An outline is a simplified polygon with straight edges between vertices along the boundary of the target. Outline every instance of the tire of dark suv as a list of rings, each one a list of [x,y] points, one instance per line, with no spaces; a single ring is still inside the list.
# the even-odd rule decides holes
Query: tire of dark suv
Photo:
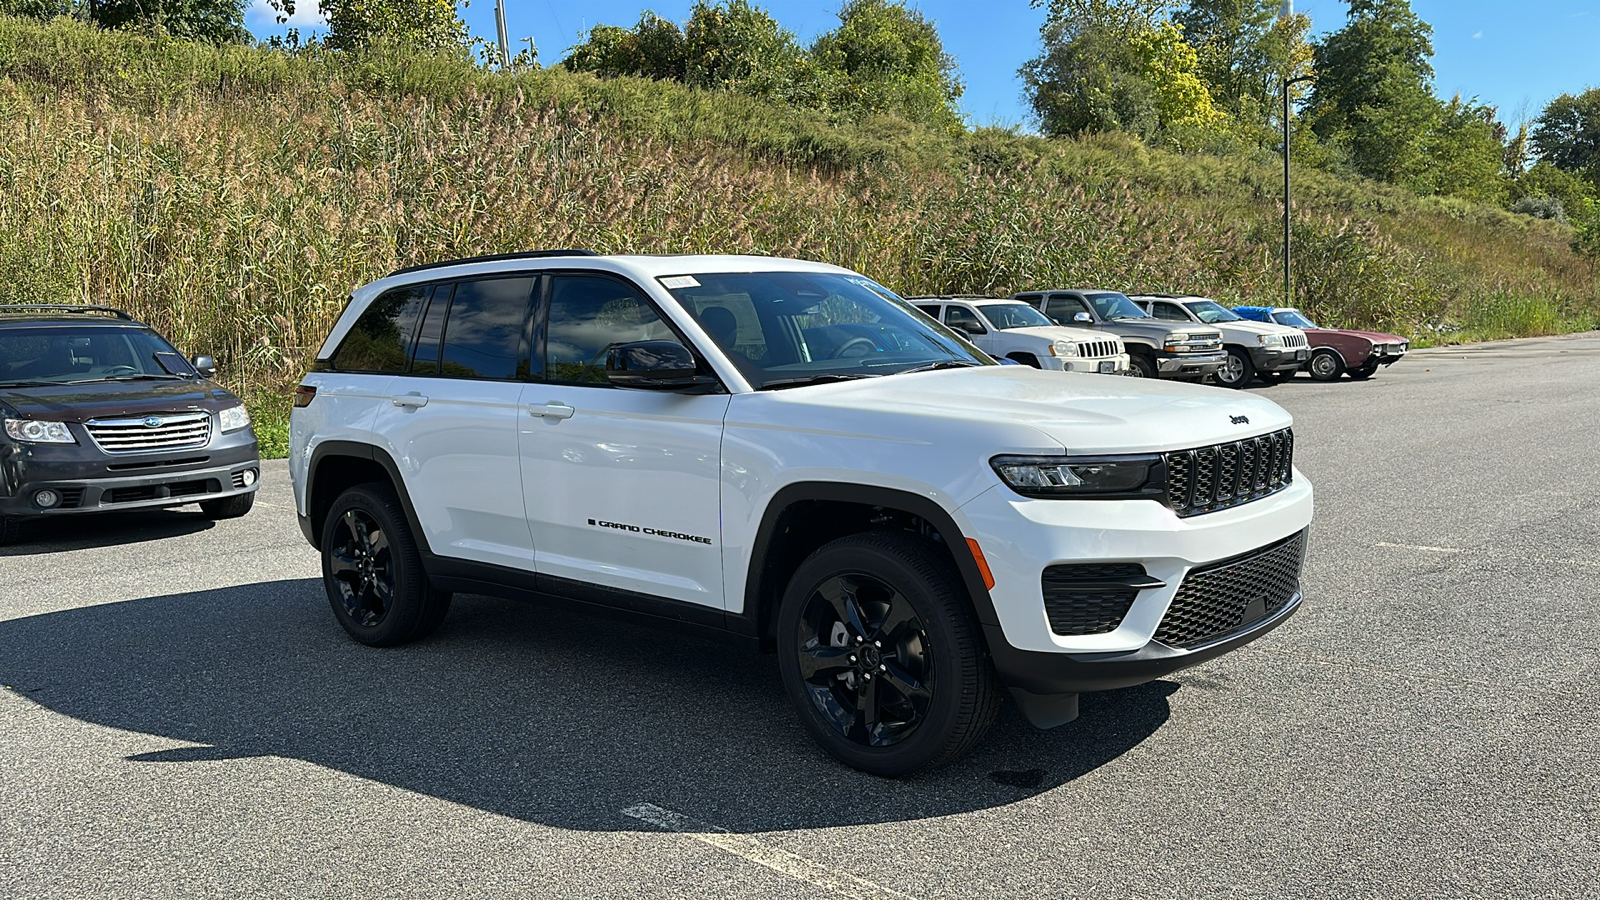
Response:
[[[247,514],[253,507],[255,493],[247,493],[209,501],[202,501],[199,505],[204,515],[211,519],[216,520],[238,518]]]
[[[380,647],[394,646],[421,639],[436,630],[448,612],[453,595],[436,589],[428,581],[415,540],[393,489],[386,484],[372,483],[349,488],[335,500],[323,525],[321,544],[325,587],[335,616],[352,638],[366,645]]]
[[[22,528],[22,522],[21,518],[0,515],[0,546],[16,543],[20,540]]]
[[[823,546],[802,563],[789,583],[780,605],[777,638],[780,673],[804,726],[827,752],[849,765],[879,776],[901,777],[936,768],[964,754],[983,736],[993,721],[1002,692],[953,566],[931,543],[910,534],[874,532],[843,537]]]
[[[1153,358],[1143,352],[1130,350],[1130,367],[1127,374],[1134,377],[1151,378],[1159,378],[1158,368]]]

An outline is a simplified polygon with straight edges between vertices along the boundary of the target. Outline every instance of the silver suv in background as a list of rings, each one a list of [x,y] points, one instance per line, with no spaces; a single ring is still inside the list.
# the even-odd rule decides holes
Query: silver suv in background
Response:
[[[1271,384],[1291,375],[1308,361],[1310,350],[1306,334],[1299,329],[1273,323],[1249,321],[1210,299],[1194,295],[1144,294],[1132,296],[1133,300],[1156,319],[1181,325],[1197,324],[1216,328],[1221,332],[1228,357],[1226,364],[1216,373],[1217,382],[1223,386],[1241,389],[1250,386],[1258,374]]]
[[[1130,355],[1130,375],[1202,382],[1223,367],[1227,360],[1220,331],[1207,326],[1181,327],[1154,319],[1124,294],[1114,290],[1071,290],[1019,292],[1012,297],[1038,309],[1059,324],[1093,329],[1120,336]]]

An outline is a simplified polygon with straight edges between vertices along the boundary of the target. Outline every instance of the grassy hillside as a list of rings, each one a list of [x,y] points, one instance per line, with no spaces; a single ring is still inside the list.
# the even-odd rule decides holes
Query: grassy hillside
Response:
[[[1064,143],[986,131],[955,138],[888,119],[847,126],[743,97],[633,80],[603,81],[551,70],[499,77],[447,58],[358,59],[194,45],[0,17],[0,299],[104,302],[135,310],[191,352],[213,352],[271,434],[285,421],[286,395],[355,285],[406,263],[523,248],[581,246],[609,252],[753,252],[814,258],[856,268],[901,291],[994,291],[1074,284],[1207,293],[1223,299],[1271,301],[1279,294],[1280,173],[1271,158],[1224,159],[1163,153],[1113,138]],[[1572,253],[1565,227],[1467,204],[1416,199],[1402,191],[1308,172],[1297,178],[1297,299],[1317,316],[1336,323],[1388,328],[1425,340],[1551,333],[1600,325],[1598,267]]]

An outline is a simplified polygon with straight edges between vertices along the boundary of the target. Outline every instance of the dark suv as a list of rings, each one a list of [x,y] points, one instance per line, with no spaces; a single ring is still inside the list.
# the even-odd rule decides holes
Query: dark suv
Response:
[[[240,517],[250,510],[259,479],[259,456],[249,417],[239,399],[210,380],[216,370],[210,356],[186,360],[166,339],[125,313],[100,306],[0,305],[0,544],[16,541],[24,518],[197,504],[212,519]]]

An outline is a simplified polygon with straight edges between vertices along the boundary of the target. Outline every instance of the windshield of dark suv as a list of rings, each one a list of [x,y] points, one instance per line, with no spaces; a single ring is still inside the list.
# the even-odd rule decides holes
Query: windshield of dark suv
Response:
[[[1117,292],[1097,292],[1084,294],[1091,303],[1100,317],[1105,320],[1126,319],[1142,319],[1150,317],[1127,296]]]
[[[863,277],[831,273],[767,272],[679,275],[660,279],[758,390],[900,373],[908,370],[996,364],[945,327],[929,319],[895,294]]]
[[[1317,326],[1297,310],[1280,310],[1272,315],[1277,324],[1304,329],[1317,329]]]
[[[192,368],[170,344],[152,332],[141,328],[122,326],[93,326],[72,324],[61,326],[44,325],[0,328],[0,387],[82,383],[115,380],[170,379],[195,376]]]
[[[997,329],[1006,330],[1030,327],[1055,326],[1054,322],[1037,309],[1019,302],[1011,303],[988,304],[977,307],[985,318]]]
[[[1203,324],[1215,324],[1225,322],[1242,321],[1241,317],[1221,305],[1209,300],[1202,300],[1198,301],[1191,301],[1184,304]]]

